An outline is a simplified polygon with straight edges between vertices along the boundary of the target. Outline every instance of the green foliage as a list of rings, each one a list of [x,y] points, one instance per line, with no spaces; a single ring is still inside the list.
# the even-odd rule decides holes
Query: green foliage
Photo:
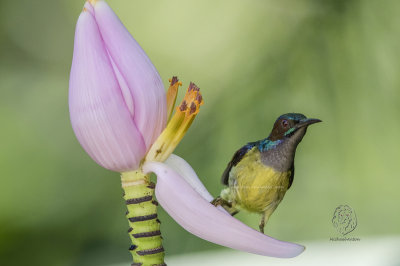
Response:
[[[304,0],[274,1],[155,1],[109,0],[110,4],[156,65],[167,86],[169,76],[176,75],[187,85],[191,79],[201,88],[205,101],[197,118],[176,152],[190,163],[214,196],[221,190],[220,176],[234,152],[245,143],[266,137],[276,116],[289,112],[299,112],[325,121],[310,129],[299,147],[296,158],[296,176],[292,187],[266,227],[266,233],[276,238],[290,241],[325,240],[336,234],[331,222],[333,212],[339,204],[348,204],[355,210],[360,225],[350,234],[360,237],[366,236],[399,234],[400,215],[398,209],[400,181],[397,168],[400,152],[398,148],[400,83],[399,17],[400,5],[399,1],[326,1]],[[0,178],[0,265],[101,265],[129,261],[127,227],[119,175],[97,166],[84,152],[75,138],[69,123],[67,97],[69,69],[72,55],[74,26],[82,6],[83,1],[0,1],[0,119],[1,123]],[[166,255],[219,248],[184,231],[163,211],[160,216]],[[256,228],[259,217],[242,213],[237,217]]]

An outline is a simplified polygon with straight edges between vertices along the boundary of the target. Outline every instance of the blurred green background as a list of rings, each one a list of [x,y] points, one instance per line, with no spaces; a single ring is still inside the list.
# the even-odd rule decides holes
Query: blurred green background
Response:
[[[400,235],[399,189],[400,183],[398,168],[400,153],[398,137],[400,128],[400,1],[312,0],[250,0],[156,1],[108,0],[111,6],[152,60],[167,86],[169,77],[176,74],[184,83],[184,88],[192,80],[201,88],[205,101],[200,113],[175,153],[185,158],[193,167],[212,194],[217,195],[221,189],[220,176],[235,150],[247,142],[266,137],[276,117],[286,112],[299,112],[325,121],[310,129],[298,149],[296,159],[296,176],[292,187],[266,227],[268,235],[287,241],[326,241],[338,235],[331,223],[333,211],[339,204],[348,204],[356,211],[359,226],[349,235],[362,238]],[[78,144],[70,126],[67,101],[69,73],[72,55],[74,27],[84,2],[75,0],[10,1],[0,0],[0,235],[0,265],[105,265],[130,261],[127,225],[119,175],[97,166]],[[167,256],[205,250],[221,250],[225,248],[204,241],[186,232],[161,210],[160,218]],[[242,213],[237,218],[256,228],[259,216]]]

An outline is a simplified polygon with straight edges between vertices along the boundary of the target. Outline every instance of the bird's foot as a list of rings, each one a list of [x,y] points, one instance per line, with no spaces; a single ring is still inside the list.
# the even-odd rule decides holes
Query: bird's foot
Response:
[[[264,223],[262,226],[260,223],[259,228],[260,232],[264,234]]]
[[[222,197],[218,197],[211,201],[210,203],[217,207],[218,206],[222,206],[229,214],[233,216],[237,214],[240,211],[233,207],[233,206],[232,202],[230,202],[221,198]]]
[[[230,208],[232,208],[232,204],[229,202],[225,200],[220,197],[219,197],[215,198],[215,199],[211,201],[211,205],[212,204],[215,206],[224,206],[222,207],[226,206]]]

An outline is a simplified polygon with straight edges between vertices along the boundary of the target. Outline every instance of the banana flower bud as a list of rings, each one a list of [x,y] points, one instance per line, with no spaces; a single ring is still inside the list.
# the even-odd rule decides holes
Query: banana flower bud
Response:
[[[73,58],[70,76],[69,95],[69,101],[70,117],[73,129],[79,142],[92,159],[105,168],[119,172],[123,172],[137,169],[141,160],[165,127],[167,118],[165,91],[159,74],[143,50],[130,34],[107,4],[103,1],[92,1],[93,3],[86,2],[84,9],[79,18],[76,27]]]

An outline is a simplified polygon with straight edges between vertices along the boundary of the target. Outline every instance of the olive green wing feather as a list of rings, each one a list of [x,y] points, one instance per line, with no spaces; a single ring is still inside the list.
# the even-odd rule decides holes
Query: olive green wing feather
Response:
[[[290,188],[293,182],[294,178],[294,174],[295,170],[294,168],[294,164],[293,162],[290,170],[291,174],[289,178],[289,182],[288,189]]]

